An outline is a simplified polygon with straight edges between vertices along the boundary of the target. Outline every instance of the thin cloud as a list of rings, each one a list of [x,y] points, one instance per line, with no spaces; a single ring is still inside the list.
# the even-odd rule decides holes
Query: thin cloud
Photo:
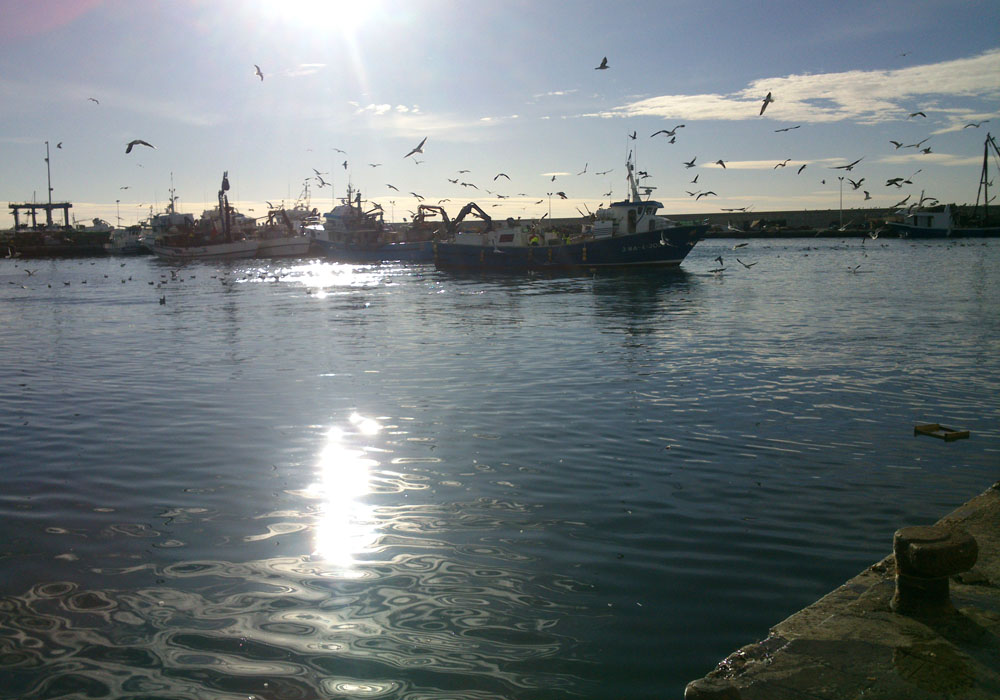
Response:
[[[297,66],[297,67],[276,73],[275,75],[280,75],[290,77],[298,77],[316,74],[326,67],[326,64],[322,63],[305,63]]]
[[[897,154],[885,156],[874,162],[892,164],[929,164],[953,167],[981,164],[982,156],[959,156],[942,153],[935,153],[925,154],[917,152],[909,154]]]
[[[731,94],[664,95],[634,101],[606,111],[582,115],[603,118],[650,116],[672,119],[750,120],[759,118],[759,108],[764,95],[771,91],[775,101],[768,109],[767,117],[789,121],[814,123],[850,120],[867,124],[904,119],[907,113],[920,110],[932,115],[935,110],[943,112],[954,108],[941,106],[941,99],[968,98],[993,99],[1000,97],[1000,50],[992,50],[974,57],[891,70],[851,71],[836,73],[796,75],[755,80],[743,89]]]

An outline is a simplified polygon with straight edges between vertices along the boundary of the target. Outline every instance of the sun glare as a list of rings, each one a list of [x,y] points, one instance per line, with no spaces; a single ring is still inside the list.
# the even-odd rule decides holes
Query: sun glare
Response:
[[[261,14],[269,21],[279,20],[304,27],[321,29],[324,31],[340,29],[343,33],[352,31],[370,17],[377,7],[377,3],[369,0],[363,2],[340,0],[259,0]]]

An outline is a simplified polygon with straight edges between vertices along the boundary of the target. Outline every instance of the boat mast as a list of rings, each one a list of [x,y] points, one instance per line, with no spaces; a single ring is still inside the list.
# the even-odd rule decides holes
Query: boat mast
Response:
[[[220,189],[218,195],[220,212],[222,223],[224,238],[226,242],[232,242],[230,230],[230,222],[228,200],[226,193],[230,188],[228,177],[228,171],[224,171],[223,177]]]
[[[630,158],[626,163],[627,169],[627,181],[632,194],[632,201],[636,202],[640,201],[640,197],[638,191],[634,175],[633,166]]]
[[[46,211],[47,226],[52,226],[52,193],[53,189],[51,185],[50,153],[49,150],[49,142],[45,140],[46,151],[46,155],[45,159],[47,170],[48,207]]]
[[[995,154],[1000,158],[1000,153],[995,140],[989,132],[987,135],[984,144],[984,156],[979,190],[977,192],[976,208],[978,209],[980,194],[983,199],[983,226],[987,225],[989,217],[989,198],[988,194],[989,184],[989,179],[988,162],[990,150],[990,146],[992,146]]]

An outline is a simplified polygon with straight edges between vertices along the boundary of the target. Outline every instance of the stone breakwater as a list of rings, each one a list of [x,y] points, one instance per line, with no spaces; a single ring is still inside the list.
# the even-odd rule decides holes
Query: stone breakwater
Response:
[[[719,663],[707,676],[687,684],[684,700],[740,700],[876,698],[903,698],[923,700],[952,697],[974,700],[1000,697],[1000,482],[931,526],[909,526],[895,532],[893,553],[815,603],[774,626],[764,640],[743,647]]]

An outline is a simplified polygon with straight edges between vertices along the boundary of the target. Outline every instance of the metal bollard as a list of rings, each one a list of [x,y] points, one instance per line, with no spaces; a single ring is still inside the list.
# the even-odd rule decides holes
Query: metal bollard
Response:
[[[978,548],[976,541],[968,532],[956,527],[934,526],[914,526],[896,530],[893,541],[893,549],[896,563],[895,593],[891,603],[892,610],[902,614],[913,615],[943,614],[954,611],[949,596],[949,577],[971,569],[977,560]]]

